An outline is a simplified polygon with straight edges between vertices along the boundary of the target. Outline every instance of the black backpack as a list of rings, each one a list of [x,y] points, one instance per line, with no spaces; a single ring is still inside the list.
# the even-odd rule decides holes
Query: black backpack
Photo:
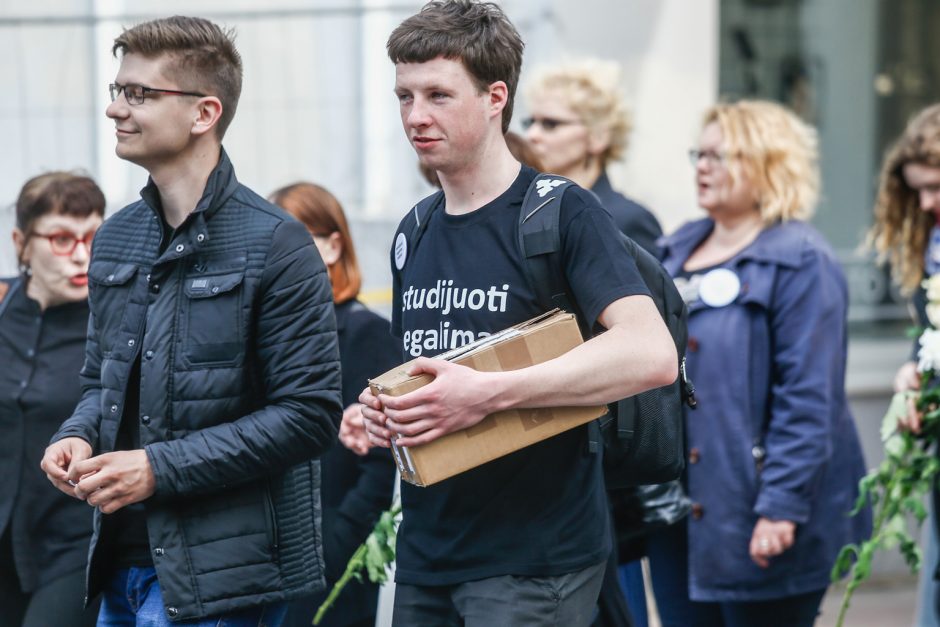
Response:
[[[675,383],[611,403],[609,414],[599,419],[600,435],[593,429],[590,443],[593,451],[603,442],[605,480],[608,489],[615,490],[631,486],[661,483],[678,478],[685,466],[685,450],[682,404],[695,407],[694,389],[685,374],[685,352],[687,341],[687,309],[670,276],[655,257],[640,247],[631,239],[621,234],[625,252],[632,256],[674,340],[679,358],[679,375]],[[531,182],[522,205],[519,218],[518,243],[526,263],[525,269],[529,283],[546,309],[559,308],[575,314],[585,339],[595,334],[578,308],[566,281],[561,261],[560,207],[563,194],[573,183],[564,177],[541,173]],[[442,203],[443,191],[423,199],[414,208],[414,221],[408,247],[414,252],[426,228],[430,215]]]

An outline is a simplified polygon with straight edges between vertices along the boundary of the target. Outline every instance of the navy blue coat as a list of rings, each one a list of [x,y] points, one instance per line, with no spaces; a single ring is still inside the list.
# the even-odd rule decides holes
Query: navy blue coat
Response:
[[[698,409],[687,414],[687,434],[690,456],[687,471],[689,495],[696,504],[688,523],[690,596],[692,600],[721,602],[772,599],[823,589],[829,585],[829,571],[841,546],[868,536],[871,523],[868,512],[853,518],[846,516],[857,496],[857,483],[866,470],[845,392],[847,286],[841,269],[823,237],[807,223],[790,222],[768,227],[727,265],[740,277],[741,291],[730,305],[712,308],[698,300],[689,304],[688,371],[696,386]],[[747,553],[753,529],[760,516],[797,523],[795,544],[765,569],[758,568]],[[664,241],[664,266],[674,275],[713,228],[713,221],[706,219],[687,224]],[[754,454],[755,445],[766,451],[761,469]]]

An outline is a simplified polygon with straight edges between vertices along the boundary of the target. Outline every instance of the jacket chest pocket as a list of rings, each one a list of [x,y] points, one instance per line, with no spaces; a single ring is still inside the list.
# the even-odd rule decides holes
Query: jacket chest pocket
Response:
[[[244,270],[223,274],[190,276],[185,278],[184,291],[186,304],[184,311],[183,350],[187,363],[194,364],[231,365],[242,360],[244,351],[243,316],[242,310]]]
[[[92,263],[88,273],[91,285],[91,303],[100,346],[102,352],[109,352],[113,341],[121,331],[125,312],[134,283],[131,279],[135,276],[138,267],[133,264],[104,261]]]

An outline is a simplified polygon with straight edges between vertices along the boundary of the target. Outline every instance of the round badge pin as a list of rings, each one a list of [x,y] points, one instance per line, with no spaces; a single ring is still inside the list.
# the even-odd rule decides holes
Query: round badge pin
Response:
[[[403,269],[407,256],[407,240],[404,233],[399,233],[396,239],[395,244],[394,259],[396,267],[399,271]]]
[[[703,303],[711,307],[723,307],[733,302],[739,294],[741,289],[741,281],[733,271],[723,268],[717,268],[705,274],[699,287],[699,297]]]

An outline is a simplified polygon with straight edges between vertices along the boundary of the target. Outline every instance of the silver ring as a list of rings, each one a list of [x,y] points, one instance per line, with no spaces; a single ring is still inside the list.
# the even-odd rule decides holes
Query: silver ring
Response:
[[[759,547],[763,548],[767,548],[771,545],[770,544],[769,540],[765,538],[761,538],[758,543]]]

